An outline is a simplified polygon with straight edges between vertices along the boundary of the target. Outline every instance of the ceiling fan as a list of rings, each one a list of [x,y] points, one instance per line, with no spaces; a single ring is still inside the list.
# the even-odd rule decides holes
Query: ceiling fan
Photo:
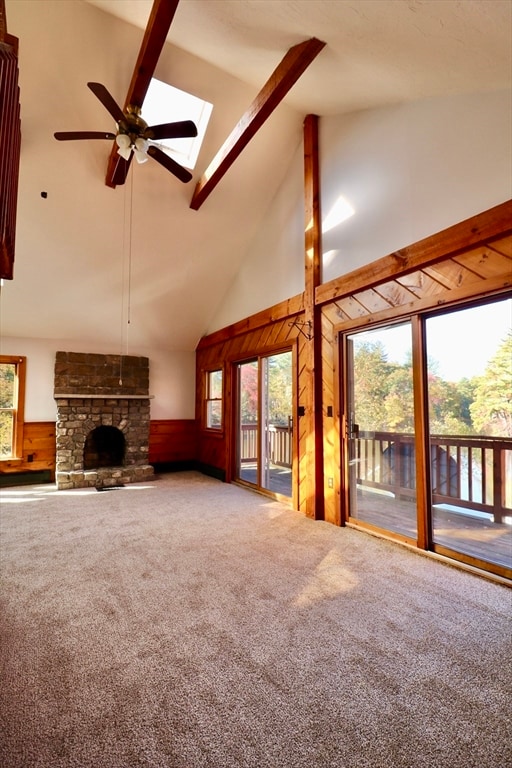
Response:
[[[88,86],[111,115],[117,124],[117,133],[89,131],[59,132],[54,133],[54,137],[59,141],[96,139],[103,140],[114,140],[117,146],[117,154],[128,163],[131,159],[132,151],[139,163],[146,162],[148,155],[154,159],[173,174],[181,181],[185,183],[191,180],[192,174],[151,142],[166,139],[193,137],[197,135],[197,128],[191,120],[180,121],[150,126],[142,119],[140,107],[129,103],[123,112],[119,106],[103,84],[89,81]]]
[[[179,0],[153,0],[153,4],[123,108],[122,110],[105,87],[99,83],[87,83],[89,87],[101,102],[117,123],[117,132],[90,132],[84,131],[53,134],[59,140],[103,139],[114,140],[105,178],[107,186],[114,187],[125,183],[131,161],[134,155],[140,160],[144,160],[148,154],[182,181],[187,183],[193,175],[171,158],[156,145],[150,142],[170,138],[178,138],[198,135],[193,121],[183,121],[155,126],[148,126],[141,116],[141,109],[173,19]]]

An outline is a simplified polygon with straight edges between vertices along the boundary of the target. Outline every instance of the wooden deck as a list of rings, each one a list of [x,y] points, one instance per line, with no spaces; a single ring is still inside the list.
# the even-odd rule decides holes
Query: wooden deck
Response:
[[[291,468],[276,466],[272,466],[269,471],[269,481],[266,490],[291,498],[292,496],[292,473]],[[243,464],[240,474],[239,479],[252,484],[258,486],[256,463]]]
[[[433,537],[434,543],[466,555],[512,569],[512,524],[503,523],[495,523],[483,516],[476,510],[472,511],[465,508],[448,507],[444,504],[433,507]],[[416,540],[417,535],[416,524],[416,506],[414,501],[408,501],[358,488],[357,495],[358,517],[351,518],[352,522],[362,521],[390,532]]]

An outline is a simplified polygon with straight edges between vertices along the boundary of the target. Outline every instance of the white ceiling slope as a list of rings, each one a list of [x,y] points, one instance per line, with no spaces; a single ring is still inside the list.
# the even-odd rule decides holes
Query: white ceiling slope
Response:
[[[304,113],[337,114],[411,100],[471,91],[507,88],[512,81],[509,54],[512,19],[512,3],[508,0],[181,0],[168,37],[170,42],[249,83],[259,90],[289,47],[314,36],[326,43],[326,48],[286,97],[287,103]],[[145,28],[153,0],[87,0],[92,4],[141,28]]]
[[[151,0],[44,0],[6,0],[8,31],[20,38],[20,70],[22,141],[14,281],[8,281],[2,290],[0,316],[2,336],[67,340],[107,345],[115,352],[129,339],[129,349],[193,350],[219,308],[300,147],[304,114],[328,115],[439,95],[504,88],[511,84],[509,54],[512,3],[503,0],[181,0],[155,73],[159,78],[214,103],[214,110],[192,182],[184,186],[153,161],[134,168],[127,184],[112,191],[104,185],[110,142],[55,142],[53,131],[113,129],[110,116],[85,85],[90,79],[104,83],[118,102],[123,104],[152,4]],[[188,208],[194,186],[219,148],[289,48],[314,35],[327,44],[198,212]],[[130,205],[133,213],[129,250],[126,223]]]

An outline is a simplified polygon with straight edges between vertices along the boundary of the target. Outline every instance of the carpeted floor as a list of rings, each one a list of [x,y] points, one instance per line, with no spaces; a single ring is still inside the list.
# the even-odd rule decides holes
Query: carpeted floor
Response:
[[[511,706],[512,590],[360,532],[311,521],[273,500],[192,472],[165,475],[150,483],[102,493],[87,491],[54,492],[52,485],[2,490],[1,498],[1,599],[2,661],[0,765],[5,768],[510,768],[512,764]]]

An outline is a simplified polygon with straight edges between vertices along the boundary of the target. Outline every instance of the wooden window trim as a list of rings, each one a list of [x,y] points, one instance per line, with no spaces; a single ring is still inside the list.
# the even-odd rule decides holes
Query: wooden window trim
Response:
[[[203,370],[203,395],[202,422],[202,430],[210,436],[224,437],[225,421],[225,375],[224,366],[214,366],[214,367]],[[208,426],[208,402],[220,402],[221,406],[221,423],[219,427],[214,427]],[[220,398],[209,398],[210,393],[209,389],[210,385],[210,373],[220,372],[222,375],[222,392]]]
[[[21,461],[23,457],[23,444],[24,422],[25,400],[26,364],[26,357],[18,356],[0,355],[0,364],[12,364],[16,366],[15,399],[14,433],[13,444],[13,455],[4,459],[0,459],[0,464],[15,461]]]

